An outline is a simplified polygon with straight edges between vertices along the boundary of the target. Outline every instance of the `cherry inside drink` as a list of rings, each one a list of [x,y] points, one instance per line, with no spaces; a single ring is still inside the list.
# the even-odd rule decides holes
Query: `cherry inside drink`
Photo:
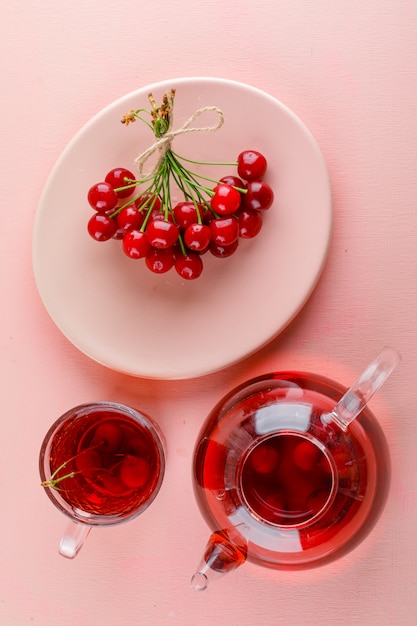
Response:
[[[241,476],[241,490],[249,508],[256,516],[273,524],[286,525],[297,525],[309,520],[319,513],[330,497],[333,483],[331,465],[323,451],[313,442],[302,436],[290,434],[271,436],[254,447],[247,456],[243,464]]]
[[[206,564],[217,571],[229,571],[233,548],[239,551],[239,557],[260,565],[282,569],[300,569],[326,563],[347,553],[362,541],[373,527],[384,507],[389,488],[390,470],[389,451],[382,429],[367,406],[345,431],[332,421],[324,419],[347,390],[343,386],[319,375],[294,372],[278,372],[257,377],[232,390],[212,409],[201,429],[194,453],[193,471],[195,496],[200,509],[212,532],[205,557]]]
[[[56,484],[60,495],[71,508],[90,514],[104,516],[112,516],[117,515],[126,517],[145,507],[155,494],[155,490],[159,487],[162,468],[160,450],[154,434],[145,424],[140,423],[132,417],[107,409],[78,415],[64,422],[54,435],[50,450],[50,473],[56,479],[66,476]]]

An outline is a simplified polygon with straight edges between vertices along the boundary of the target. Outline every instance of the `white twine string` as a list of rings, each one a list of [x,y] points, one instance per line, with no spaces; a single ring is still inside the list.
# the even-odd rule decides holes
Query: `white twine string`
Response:
[[[223,113],[218,107],[212,106],[208,106],[197,110],[186,122],[182,127],[174,131],[170,130],[172,123],[172,114],[171,116],[170,125],[167,132],[160,138],[155,141],[155,143],[137,157],[135,161],[138,165],[139,174],[141,178],[144,177],[143,172],[144,165],[153,153],[159,150],[159,156],[157,161],[152,170],[146,177],[150,176],[156,172],[167,151],[171,148],[172,141],[175,137],[186,133],[201,132],[213,132],[218,130],[224,123],[224,117]],[[200,116],[209,111],[213,111],[217,113],[218,117],[218,123],[212,126],[202,127],[189,127]]]

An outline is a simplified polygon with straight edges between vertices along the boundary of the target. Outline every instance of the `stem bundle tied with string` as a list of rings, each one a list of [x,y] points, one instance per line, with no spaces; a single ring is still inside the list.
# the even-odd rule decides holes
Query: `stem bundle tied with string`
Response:
[[[141,108],[128,112],[121,120],[125,127],[136,121],[142,121],[153,132],[154,142],[136,157],[137,175],[124,168],[117,168],[108,173],[104,183],[98,183],[89,190],[88,202],[99,213],[89,220],[88,229],[91,236],[99,242],[113,238],[122,239],[123,252],[132,259],[144,258],[149,269],[156,273],[164,273],[173,266],[184,279],[198,278],[203,268],[201,255],[208,250],[216,257],[226,258],[235,252],[240,238],[251,238],[258,234],[262,225],[261,213],[272,205],[273,191],[263,179],[267,166],[266,158],[259,152],[250,149],[241,152],[235,162],[213,161],[209,162],[194,160],[180,155],[172,148],[176,138],[182,135],[214,133],[224,125],[224,114],[218,106],[205,106],[198,109],[177,129],[173,126],[175,89],[163,95],[162,103],[158,106],[152,93],[148,94],[150,109]],[[197,166],[236,166],[238,176],[228,175],[218,180],[207,175],[207,168],[200,174],[190,168]],[[216,114],[216,124],[205,126],[194,125],[195,121],[207,114]],[[174,189],[178,190],[183,199],[173,201]]]
[[[149,126],[153,132],[156,139],[153,144],[136,157],[135,162],[138,168],[138,178],[125,185],[125,189],[149,182],[150,184],[142,193],[154,194],[160,198],[166,215],[172,211],[171,184],[172,180],[183,194],[185,199],[196,203],[205,205],[214,192],[200,181],[204,181],[216,184],[220,181],[194,173],[185,166],[184,162],[193,163],[197,165],[237,165],[237,163],[216,162],[206,163],[183,158],[172,149],[173,140],[177,137],[189,133],[214,132],[220,129],[224,122],[224,115],[220,108],[213,106],[206,106],[195,111],[180,128],[173,130],[173,116],[175,89],[163,96],[162,104],[158,106],[151,92],[148,96],[151,107],[150,111],[143,109],[131,111],[122,118],[122,123],[127,125],[139,119]],[[208,112],[215,112],[218,118],[217,123],[211,126],[199,127],[192,126],[193,122]],[[157,159],[150,171],[144,173],[144,166],[156,152]],[[143,114],[150,114],[151,122],[144,119]]]

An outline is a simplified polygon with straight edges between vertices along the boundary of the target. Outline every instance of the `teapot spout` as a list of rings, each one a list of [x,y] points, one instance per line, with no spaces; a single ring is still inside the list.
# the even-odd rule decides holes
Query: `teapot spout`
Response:
[[[247,547],[240,537],[239,542],[231,540],[230,533],[225,530],[219,530],[212,533],[206,546],[204,554],[196,571],[192,577],[191,582],[192,589],[196,591],[203,591],[207,589],[210,583],[230,572],[234,570],[245,562],[247,554]]]

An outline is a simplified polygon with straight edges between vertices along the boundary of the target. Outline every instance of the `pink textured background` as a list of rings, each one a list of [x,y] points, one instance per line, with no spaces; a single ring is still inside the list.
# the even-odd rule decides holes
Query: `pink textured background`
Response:
[[[163,0],[153,4],[123,0],[102,2],[79,0],[18,0],[3,7],[0,46],[2,93],[0,100],[2,201],[1,258],[1,374],[0,469],[1,511],[0,624],[7,626],[70,626],[166,625],[195,626],[202,624],[309,626],[411,626],[416,623],[417,439],[416,331],[417,207],[417,3],[412,0],[364,0],[265,0],[261,3]],[[329,165],[334,201],[334,229],[328,262],[318,287],[301,314],[281,336],[256,355],[227,370],[195,381],[161,382],[129,378],[96,365],[67,342],[49,319],[36,292],[31,267],[31,240],[34,212],[49,171],[69,140],[94,113],[123,94],[157,80],[194,75],[218,76],[246,82],[269,92],[291,108],[313,132]],[[247,564],[204,594],[194,594],[187,585],[209,534],[192,495],[190,472],[192,450],[200,425],[210,408],[226,391],[251,376],[279,368],[311,369],[349,384],[385,343],[400,349],[404,361],[371,405],[383,425],[392,450],[393,478],[389,503],[375,531],[356,551],[331,566],[308,572],[275,572]],[[39,487],[37,460],[40,443],[47,428],[64,410],[81,402],[99,399],[116,400],[141,407],[159,420],[168,441],[169,453],[166,479],[158,499],[144,516],[124,527],[93,531],[79,558],[70,563],[57,554],[57,542],[65,521]]]

